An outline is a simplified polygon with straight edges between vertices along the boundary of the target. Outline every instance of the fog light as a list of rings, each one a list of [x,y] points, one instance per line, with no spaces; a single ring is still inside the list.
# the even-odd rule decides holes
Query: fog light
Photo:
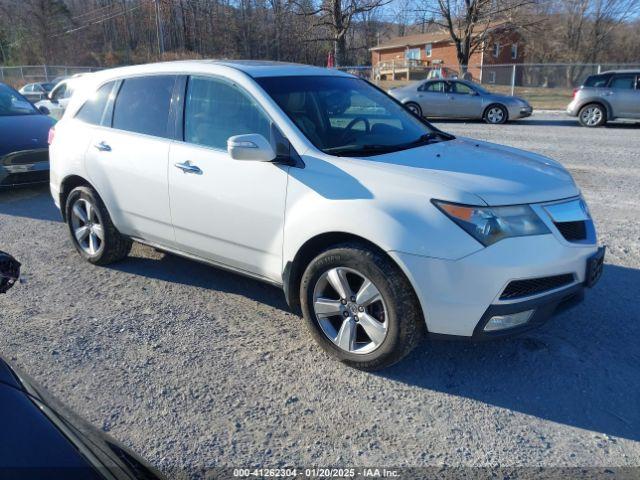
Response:
[[[489,320],[484,328],[484,331],[495,331],[515,327],[527,323],[535,310],[529,310],[512,314],[494,316]]]

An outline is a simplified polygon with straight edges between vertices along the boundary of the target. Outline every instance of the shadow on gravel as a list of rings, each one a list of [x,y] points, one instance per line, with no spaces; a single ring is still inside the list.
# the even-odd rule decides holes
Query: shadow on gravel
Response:
[[[159,259],[130,256],[121,262],[104,267],[115,270],[167,282],[181,284],[211,290],[239,295],[284,311],[291,311],[288,307],[282,290],[274,286],[221,269],[167,253],[158,252]]]
[[[61,221],[60,213],[55,206],[51,197],[48,185],[42,185],[35,187],[24,187],[8,189],[0,189],[0,214],[49,221]]]
[[[640,308],[638,297],[640,270],[607,265],[601,283],[588,293],[583,304],[552,318],[543,328],[516,338],[483,343],[432,341],[424,344],[405,360],[379,374],[384,377],[422,388],[443,392],[575,427],[640,441]]]

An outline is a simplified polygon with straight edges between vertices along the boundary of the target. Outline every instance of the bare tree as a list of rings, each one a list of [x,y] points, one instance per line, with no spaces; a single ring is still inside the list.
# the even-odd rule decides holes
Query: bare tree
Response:
[[[494,24],[499,21],[508,21],[508,28],[513,29],[530,24],[525,15],[518,15],[527,6],[533,4],[536,0],[424,0],[418,10],[423,14],[431,15],[433,23],[442,27],[447,31],[456,47],[457,58],[461,71],[465,72],[472,55],[482,49]]]
[[[313,25],[315,28],[326,29],[326,35],[321,38],[316,38],[315,41],[329,41],[333,43],[334,47],[335,62],[336,66],[343,66],[347,57],[347,45],[346,40],[347,34],[352,26],[352,22],[357,15],[375,10],[389,3],[392,0],[322,0],[319,5],[297,2],[298,7],[300,8],[303,15],[313,17],[314,20]]]

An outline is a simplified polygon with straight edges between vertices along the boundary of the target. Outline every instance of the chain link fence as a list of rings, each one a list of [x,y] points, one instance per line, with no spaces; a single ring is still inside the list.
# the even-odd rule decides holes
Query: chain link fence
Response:
[[[100,69],[92,67],[70,66],[33,65],[25,65],[21,66],[0,66],[0,82],[8,84],[15,88],[20,88],[27,83],[42,82],[49,82],[60,77],[66,77],[81,73],[87,73]]]
[[[464,75],[458,65],[424,65],[419,62],[399,60],[374,66],[340,67],[340,70],[368,79],[385,89],[401,86],[416,81],[437,78],[467,78],[482,85],[490,91],[525,97],[536,109],[564,109],[571,100],[574,88],[580,86],[588,76],[610,70],[629,69],[640,70],[640,63],[630,64],[535,64],[470,65]]]

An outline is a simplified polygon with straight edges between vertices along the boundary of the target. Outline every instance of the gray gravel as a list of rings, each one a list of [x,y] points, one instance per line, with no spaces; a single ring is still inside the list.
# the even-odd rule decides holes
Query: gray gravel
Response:
[[[570,169],[589,201],[602,241],[610,247],[604,277],[580,307],[556,317],[541,329],[516,339],[475,345],[457,342],[426,342],[404,362],[379,374],[357,372],[329,359],[311,340],[299,318],[287,312],[282,293],[273,287],[136,245],[129,260],[104,269],[84,263],[73,249],[45,187],[0,193],[0,248],[14,254],[23,264],[24,282],[0,299],[0,353],[24,369],[89,421],[125,443],[165,471],[187,471],[192,475],[214,466],[349,465],[406,466],[640,466],[640,125],[626,124],[595,130],[582,129],[562,115],[541,114],[508,126],[443,121],[437,125],[450,132],[526,148],[556,158]]]

